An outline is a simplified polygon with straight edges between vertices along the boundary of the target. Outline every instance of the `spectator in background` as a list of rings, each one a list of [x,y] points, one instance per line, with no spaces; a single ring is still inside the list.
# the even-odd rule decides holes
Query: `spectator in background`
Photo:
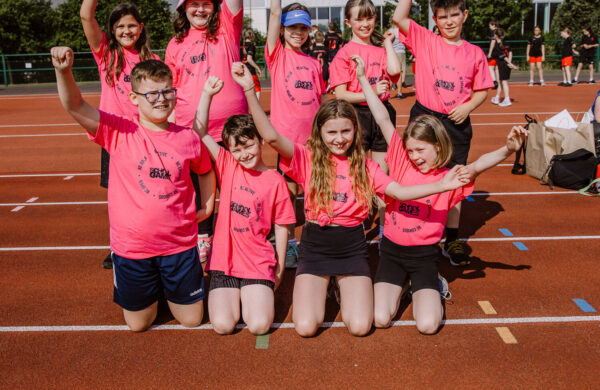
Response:
[[[584,64],[588,64],[590,75],[589,80],[589,84],[594,84],[594,61],[596,56],[596,52],[598,47],[598,40],[597,36],[592,33],[591,27],[583,28],[583,34],[581,42],[581,47],[579,61],[576,71],[576,74],[573,80],[573,83],[578,83],[578,78]]]
[[[570,87],[572,86],[571,79],[571,68],[573,60],[573,54],[579,54],[575,49],[576,45],[573,39],[570,35],[570,31],[568,28],[564,28],[560,33],[562,38],[564,39],[561,54],[561,62],[563,78],[562,82],[557,85],[561,86]]]
[[[545,60],[545,51],[544,38],[540,26],[534,26],[534,34],[529,38],[526,53],[527,60],[530,65],[530,77],[529,86],[534,86],[534,73],[536,66],[539,73],[541,86],[545,86],[542,65]]]
[[[316,31],[314,38],[314,43],[309,53],[309,55],[318,60],[321,65],[323,72],[323,80],[327,83],[329,75],[328,74],[328,65],[327,56],[328,52],[325,43],[325,35],[320,31]]]
[[[499,73],[497,62],[496,60],[492,58],[492,52],[496,43],[495,34],[495,30],[499,27],[497,19],[491,19],[488,25],[491,33],[490,38],[490,45],[487,56],[488,60],[488,67],[490,71],[494,85],[494,89],[498,88],[499,82]]]
[[[406,70],[406,49],[405,45],[401,42],[399,34],[399,29],[393,26],[393,21],[390,21],[392,27],[388,31],[394,36],[394,40],[392,43],[395,52],[400,62],[401,68],[401,72],[400,83],[392,84],[392,90],[397,89],[398,92],[395,98],[400,99],[406,98],[402,93],[402,88],[407,86],[405,82]]]
[[[330,63],[336,55],[338,50],[343,46],[345,42],[342,37],[338,23],[335,21],[331,21],[328,26],[328,31],[325,37],[325,45],[328,51],[327,62]]]
[[[253,78],[255,85],[255,91],[257,96],[260,100],[261,87],[259,78],[262,74],[262,70],[256,63],[254,59],[256,55],[255,39],[255,35],[252,29],[248,28],[242,32],[242,37],[243,41],[240,50],[240,56],[241,62],[243,62],[250,72]]]

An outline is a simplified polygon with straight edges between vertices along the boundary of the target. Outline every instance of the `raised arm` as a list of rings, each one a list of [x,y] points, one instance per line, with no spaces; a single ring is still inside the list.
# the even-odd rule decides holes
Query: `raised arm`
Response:
[[[386,187],[385,194],[394,198],[400,201],[412,200],[422,198],[434,194],[452,190],[459,188],[469,183],[468,174],[464,166],[456,165],[441,179],[433,183],[409,186],[403,186],[396,182],[392,182]]]
[[[57,87],[61,103],[67,111],[86,131],[95,136],[99,125],[100,117],[99,111],[84,101],[77,85],[74,79],[71,69],[74,57],[73,51],[67,47],[53,47],[51,50],[52,63],[55,68],[57,83]]]
[[[96,52],[99,50],[102,40],[102,31],[95,17],[95,12],[97,4],[97,0],[83,0],[81,6],[80,11],[80,15],[85,35],[88,42],[93,51]]]
[[[232,15],[235,15],[242,9],[243,5],[243,0],[225,0],[225,2]]]
[[[213,96],[221,90],[224,84],[222,80],[215,76],[210,76],[205,83],[196,112],[193,127],[194,131],[199,135],[207,148],[212,159],[216,162],[220,151],[220,146],[208,133],[208,119],[211,101]]]
[[[355,62],[357,78],[360,83],[362,89],[363,89],[365,98],[371,112],[377,124],[381,129],[387,144],[390,144],[393,134],[396,130],[389,117],[387,110],[381,101],[376,95],[374,91],[369,84],[365,72],[365,64],[361,57],[357,55],[354,55],[350,58]]]
[[[249,110],[258,131],[263,139],[281,155],[286,158],[291,159],[294,151],[294,145],[292,141],[277,132],[270,122],[263,110],[258,100],[254,91],[254,82],[250,73],[245,65],[240,62],[234,62],[231,70],[233,79],[243,88],[248,104]]]
[[[269,54],[272,53],[280,37],[281,19],[282,15],[281,0],[271,0],[270,16],[267,34],[266,48]]]
[[[472,163],[466,166],[470,180],[472,180],[478,175],[484,171],[500,163],[521,147],[526,140],[526,138],[529,133],[526,129],[521,126],[513,126],[507,137],[506,145],[492,152],[483,155]]]
[[[410,26],[410,21],[409,16],[412,4],[412,0],[399,0],[396,6],[392,19],[395,25],[405,34],[407,34]]]
[[[386,51],[387,65],[386,72],[391,76],[395,76],[400,74],[402,69],[401,66],[400,61],[394,50],[393,46],[393,42],[395,38],[393,33],[389,30],[385,32],[384,47]]]

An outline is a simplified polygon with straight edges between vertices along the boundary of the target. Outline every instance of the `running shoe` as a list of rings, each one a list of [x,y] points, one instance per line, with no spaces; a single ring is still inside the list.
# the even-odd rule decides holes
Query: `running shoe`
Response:
[[[533,81],[529,81],[528,85],[529,87],[533,87],[534,86],[534,82]]]
[[[545,86],[546,85],[544,81],[542,80],[541,79],[540,84],[541,86]]]
[[[455,240],[445,244],[442,250],[442,254],[449,259],[451,265],[456,266],[466,266],[470,264],[470,260],[465,252],[464,248],[464,244],[459,240]]]
[[[110,252],[104,259],[102,263],[103,268],[106,269],[112,269],[113,267],[112,256],[112,252]]]
[[[197,243],[198,252],[200,260],[201,263],[205,263],[207,261],[210,254],[211,247],[212,241],[212,237],[200,237],[199,235],[198,240],[198,245]]]
[[[498,106],[504,107],[511,106],[512,104],[511,100],[508,98],[506,98],[499,103],[498,102]]]
[[[497,96],[495,96],[491,98],[491,103],[496,104],[498,105],[500,102],[499,97]]]
[[[449,288],[447,280],[438,273],[438,279],[439,289],[440,295],[442,300],[449,300],[452,298],[452,294],[449,290]]]
[[[595,84],[595,79],[594,81],[593,79],[589,81],[589,84]]]

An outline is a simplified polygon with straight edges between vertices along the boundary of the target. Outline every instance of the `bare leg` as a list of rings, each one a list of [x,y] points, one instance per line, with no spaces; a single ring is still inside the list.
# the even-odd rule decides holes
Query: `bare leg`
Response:
[[[412,299],[413,301],[413,315],[415,319],[417,328],[422,334],[434,334],[439,329],[443,316],[444,311],[442,305],[439,291],[432,289],[421,289],[413,293]]]
[[[340,306],[342,319],[351,334],[355,336],[364,336],[370,331],[373,321],[373,288],[371,279],[366,276],[338,276],[337,278],[340,288]]]
[[[155,319],[157,314],[157,310],[158,302],[155,302],[148,307],[141,310],[135,311],[130,311],[123,308],[123,313],[125,321],[128,326],[132,331],[137,332],[141,332],[147,330],[152,324]]]
[[[539,73],[540,79],[540,80],[543,84],[544,80],[543,68],[543,64],[542,62],[538,62],[536,65]]]
[[[208,301],[208,306],[209,318],[215,332],[223,335],[230,334],[234,331],[235,327],[239,320],[240,316],[240,289],[234,288],[216,288],[210,291]]]
[[[384,282],[379,282],[374,284],[374,326],[378,328],[385,328],[389,327],[391,320],[397,313],[401,300],[403,287]]]
[[[460,217],[461,209],[461,202],[459,202],[455,207],[450,210],[449,209],[446,225],[446,227],[451,228],[458,228],[459,226]]]
[[[583,64],[584,63],[580,62],[579,63],[577,66],[575,75],[574,79],[577,80],[579,80],[579,76],[582,69]]]
[[[242,317],[250,332],[255,335],[267,334],[274,320],[274,293],[272,289],[264,285],[255,284],[242,287],[241,290]]]
[[[529,70],[530,78],[530,82],[533,83],[534,81],[534,71],[535,65],[534,63],[530,63],[530,72]]]
[[[323,322],[325,314],[325,306],[329,277],[307,274],[296,275],[293,293],[293,320],[296,331],[300,336],[307,337],[314,336]]]
[[[204,312],[204,303],[202,300],[191,304],[178,304],[168,301],[169,308],[175,319],[179,322],[185,327],[195,327],[201,324]]]

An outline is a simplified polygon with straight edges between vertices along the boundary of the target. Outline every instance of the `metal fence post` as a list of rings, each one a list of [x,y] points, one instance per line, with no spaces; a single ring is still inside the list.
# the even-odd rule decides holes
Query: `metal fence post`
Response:
[[[5,87],[8,87],[7,71],[6,68],[5,56],[6,55],[2,54],[2,66],[4,82]]]

